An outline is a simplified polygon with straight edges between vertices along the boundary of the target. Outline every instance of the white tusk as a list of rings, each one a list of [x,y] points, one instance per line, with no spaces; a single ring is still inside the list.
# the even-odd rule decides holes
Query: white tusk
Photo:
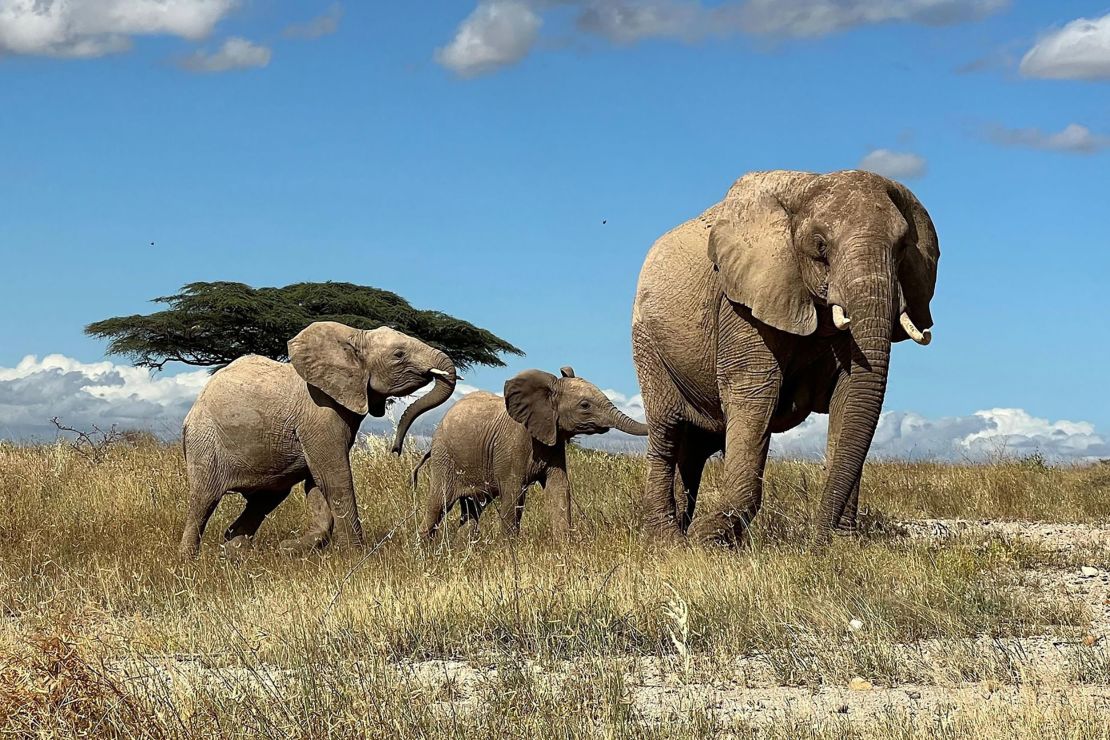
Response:
[[[924,346],[931,342],[931,330],[927,329],[923,332],[917,329],[906,312],[902,312],[900,316],[900,324],[910,338],[917,343]]]
[[[436,368],[429,369],[429,373],[435,376],[440,377],[447,379],[451,378],[451,374],[446,371]],[[456,376],[456,380],[463,380],[463,377]]]
[[[832,307],[832,312],[833,322],[837,329],[842,330],[846,330],[851,322],[851,319],[845,315],[844,310],[840,305],[834,304]]]

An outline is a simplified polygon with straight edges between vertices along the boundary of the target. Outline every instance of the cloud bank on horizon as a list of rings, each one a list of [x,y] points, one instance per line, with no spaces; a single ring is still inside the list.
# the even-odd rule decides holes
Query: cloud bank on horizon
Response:
[[[148,430],[168,439],[176,437],[187,411],[211,375],[204,369],[168,375],[107,361],[86,363],[56,353],[40,358],[30,355],[11,368],[0,367],[0,439],[23,441],[51,441],[57,432],[50,420],[57,416],[65,425],[84,430],[92,427]],[[877,458],[927,459],[976,462],[1008,456],[1019,457],[1037,453],[1055,461],[1082,461],[1110,457],[1110,435],[1100,434],[1091,423],[1080,421],[1038,419],[1022,409],[994,408],[963,416],[929,419],[911,411],[888,411],[882,415],[871,452]],[[799,427],[773,438],[772,449],[777,456],[817,459],[823,458],[828,416],[814,415]],[[580,439],[585,446],[632,451],[643,450],[643,440],[612,432],[603,436]],[[416,436],[428,436],[453,402],[478,388],[460,383],[451,401],[421,418],[412,431]],[[645,419],[642,396],[607,389],[606,393],[622,411],[639,420]],[[407,401],[397,401],[384,419],[367,418],[363,432],[390,434]]]

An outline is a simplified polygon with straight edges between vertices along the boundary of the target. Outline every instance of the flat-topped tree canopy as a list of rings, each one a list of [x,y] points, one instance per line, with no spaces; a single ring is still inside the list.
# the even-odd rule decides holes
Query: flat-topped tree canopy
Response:
[[[110,318],[89,324],[84,331],[91,336],[109,340],[108,353],[128,357],[135,365],[159,369],[172,362],[218,368],[245,354],[255,354],[286,361],[288,340],[314,321],[337,321],[362,330],[389,326],[446,352],[461,371],[476,365],[503,366],[502,354],[523,355],[521,350],[487,330],[442,312],[418,309],[398,294],[377,288],[340,282],[298,283],[282,287],[254,288],[240,282],[194,282],[183,286],[177,294],[152,299],[169,307],[153,313]]]

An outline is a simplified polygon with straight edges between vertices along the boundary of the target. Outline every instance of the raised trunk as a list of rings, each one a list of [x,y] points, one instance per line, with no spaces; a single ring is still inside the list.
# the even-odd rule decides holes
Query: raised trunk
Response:
[[[423,413],[444,403],[453,393],[457,380],[456,370],[450,358],[442,352],[436,352],[434,368],[445,372],[447,376],[435,375],[435,383],[433,389],[412,403],[403,414],[398,424],[392,449],[393,453],[399,455],[403,448],[403,443],[406,435],[413,422]]]
[[[648,436],[648,431],[647,425],[630,418],[618,409],[613,408],[611,413],[612,419],[611,428],[636,436]]]
[[[888,375],[894,308],[892,301],[893,274],[886,265],[881,265],[878,270],[851,283],[845,292],[851,321],[851,334],[853,342],[849,386],[834,458],[831,463],[822,501],[819,523],[829,531],[837,527],[850,495],[862,473],[863,465],[874,435],[884,400]]]

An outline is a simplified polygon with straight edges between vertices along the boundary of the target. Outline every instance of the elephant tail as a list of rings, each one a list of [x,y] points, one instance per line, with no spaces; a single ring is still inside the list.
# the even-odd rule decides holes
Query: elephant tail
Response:
[[[421,468],[431,456],[431,447],[425,453],[419,462],[414,468],[412,472],[412,487],[414,491],[416,490],[418,481],[418,474]]]

